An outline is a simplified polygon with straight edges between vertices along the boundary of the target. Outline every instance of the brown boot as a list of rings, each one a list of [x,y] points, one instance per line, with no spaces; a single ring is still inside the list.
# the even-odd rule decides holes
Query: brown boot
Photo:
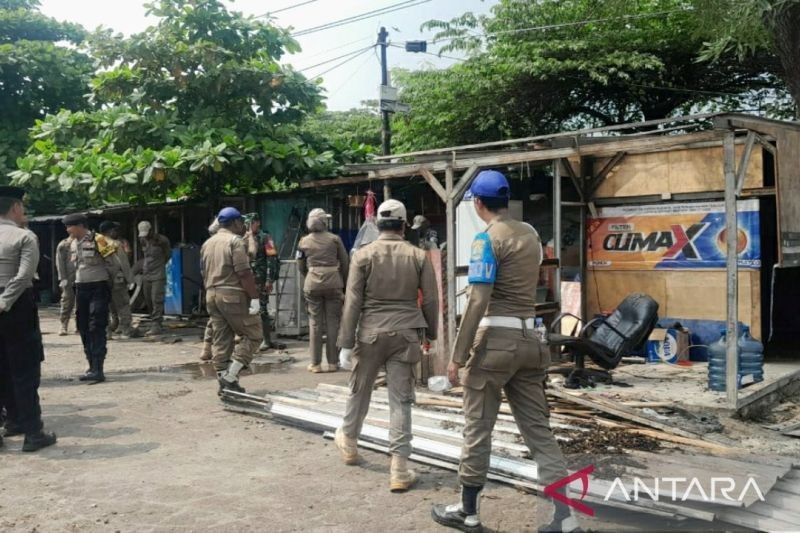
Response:
[[[348,437],[344,434],[341,428],[336,429],[334,441],[341,454],[343,460],[346,465],[354,465],[358,463],[360,459],[358,453],[356,440]]]
[[[317,364],[312,363],[307,366],[307,370],[312,373],[322,373],[323,371],[321,364]]]
[[[408,490],[413,486],[417,479],[416,473],[412,470],[408,469],[407,464],[407,458],[396,455],[391,455],[390,480],[390,492],[404,492]]]
[[[210,361],[213,357],[212,351],[211,348],[211,344],[207,343],[204,343],[200,358],[201,361]]]

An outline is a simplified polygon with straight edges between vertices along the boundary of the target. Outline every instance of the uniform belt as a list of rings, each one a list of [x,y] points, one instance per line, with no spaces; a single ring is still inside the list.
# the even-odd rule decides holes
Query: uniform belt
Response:
[[[310,266],[309,269],[310,272],[326,273],[331,272],[339,272],[339,266]]]
[[[535,324],[535,319],[533,318],[523,319],[514,317],[492,316],[487,316],[482,318],[479,324],[480,327],[498,327],[514,329],[533,329]]]

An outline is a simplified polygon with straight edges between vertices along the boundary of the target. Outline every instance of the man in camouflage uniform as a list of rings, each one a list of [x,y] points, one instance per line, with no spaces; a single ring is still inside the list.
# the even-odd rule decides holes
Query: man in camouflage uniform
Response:
[[[68,327],[69,321],[73,314],[75,309],[75,295],[74,288],[76,268],[75,258],[72,252],[72,243],[74,239],[70,236],[60,241],[56,249],[56,263],[59,281],[59,286],[61,290],[60,307],[60,317],[61,327],[59,333],[62,336],[68,335]]]
[[[117,244],[121,253],[117,254],[119,259],[112,268],[110,311],[111,319],[108,328],[108,339],[111,339],[114,332],[118,333],[120,338],[127,339],[131,337],[133,331],[129,289],[133,284],[133,276],[128,257],[123,244],[119,238],[119,223],[111,221],[104,221],[99,228],[100,233],[110,240]]]
[[[246,228],[245,241],[250,259],[250,265],[253,272],[259,289],[260,313],[262,325],[263,341],[258,350],[263,351],[271,349],[285,349],[285,345],[273,341],[271,335],[273,322],[269,314],[269,296],[272,291],[274,282],[278,281],[279,267],[279,260],[276,247],[270,233],[261,230],[261,221],[259,213],[249,213],[244,216]]]

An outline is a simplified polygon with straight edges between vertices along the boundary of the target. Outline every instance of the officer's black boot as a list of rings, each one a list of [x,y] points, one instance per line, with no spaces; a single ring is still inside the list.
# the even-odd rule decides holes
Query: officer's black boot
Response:
[[[96,372],[95,379],[92,381],[95,383],[100,383],[105,381],[104,370],[104,358],[97,358],[95,362],[95,368]]]
[[[30,434],[26,434],[22,450],[24,452],[34,452],[46,447],[50,446],[56,443],[57,439],[55,433],[46,433],[40,430],[38,432]]]
[[[553,519],[550,523],[540,528],[538,533],[576,533],[581,531],[579,522],[574,516],[569,506],[559,501],[555,500],[553,502],[555,507]]]
[[[462,485],[461,496],[461,502],[453,505],[434,505],[432,509],[432,516],[433,520],[441,525],[460,530],[469,533],[478,533],[484,531],[479,516],[480,499],[482,492],[483,486],[473,487]]]
[[[238,383],[238,376],[240,372],[244,367],[244,365],[238,361],[233,360],[230,364],[228,369],[218,373],[218,379],[219,387],[218,394],[222,395],[222,392],[226,390],[241,393],[246,393],[245,389]]]
[[[88,360],[89,364],[89,368],[84,374],[79,377],[79,381],[94,381],[96,377],[95,358],[89,358]]]

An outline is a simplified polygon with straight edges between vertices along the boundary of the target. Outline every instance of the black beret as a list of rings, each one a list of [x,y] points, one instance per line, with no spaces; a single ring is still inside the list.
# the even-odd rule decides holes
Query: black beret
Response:
[[[99,227],[99,230],[101,233],[105,233],[111,230],[119,227],[120,225],[118,222],[106,220],[101,223]]]
[[[19,187],[11,186],[0,186],[0,197],[11,198],[18,200],[22,200],[25,193],[25,190]]]
[[[65,226],[88,225],[88,219],[85,214],[79,213],[72,213],[74,214],[69,214],[63,217],[62,221]]]

